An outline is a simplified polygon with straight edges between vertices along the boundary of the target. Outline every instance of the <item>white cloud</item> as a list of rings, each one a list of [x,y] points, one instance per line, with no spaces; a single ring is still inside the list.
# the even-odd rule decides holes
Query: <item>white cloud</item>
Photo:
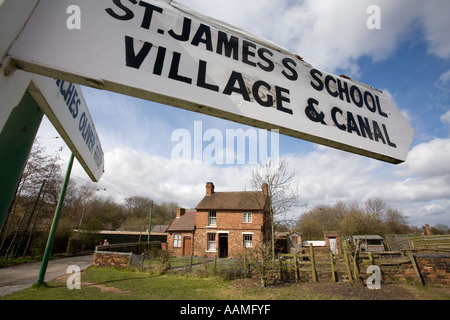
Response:
[[[450,110],[448,111],[440,117],[441,122],[449,126],[450,126]]]
[[[448,70],[442,74],[441,75],[439,79],[439,83],[441,83],[443,85],[448,85],[448,84],[450,80],[450,70]]]
[[[145,196],[151,198],[157,202],[163,202],[174,201],[185,207],[195,207],[204,195],[205,182],[210,181],[214,182],[217,191],[241,190],[249,185],[250,173],[254,166],[241,166],[237,165],[224,167],[205,164],[198,165],[177,163],[165,157],[147,154],[147,152],[126,147],[117,147],[105,154],[105,171],[100,184],[112,193],[120,195],[124,198],[136,195]]]
[[[448,31],[450,28],[450,21],[446,13],[450,12],[450,2],[446,0],[434,0],[430,1],[422,2],[423,6],[423,17],[425,32],[425,37],[429,44],[428,51],[433,54],[441,58],[450,58],[450,39]]]
[[[442,58],[448,58],[450,54],[450,42],[448,36],[450,21],[443,12],[450,12],[450,2],[443,0],[422,1],[418,0],[348,0],[344,1],[324,0],[319,1],[311,0],[300,1],[236,0],[223,1],[219,0],[178,0],[182,3],[204,14],[219,19],[273,41],[297,53],[314,66],[329,71],[344,70],[352,77],[358,76],[360,71],[356,60],[366,55],[375,60],[385,59],[395,50],[402,41],[415,39],[422,34],[429,45],[428,52]],[[374,3],[380,7],[381,29],[369,30],[366,21],[372,15],[367,13],[367,8]]]
[[[408,155],[407,161],[399,166],[399,169],[396,174],[400,176],[420,177],[420,178],[424,179],[449,175],[450,177],[450,139],[440,139],[436,138],[427,143],[422,143],[412,148]]]

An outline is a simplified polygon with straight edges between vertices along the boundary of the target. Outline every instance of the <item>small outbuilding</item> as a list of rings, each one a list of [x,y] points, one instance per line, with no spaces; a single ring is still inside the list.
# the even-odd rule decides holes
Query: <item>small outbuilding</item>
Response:
[[[302,239],[301,235],[295,232],[276,232],[276,251],[280,253],[291,254],[295,254],[301,252],[302,246]]]
[[[383,252],[385,251],[383,241],[383,237],[382,237],[378,235],[354,235],[352,237],[354,245],[356,246],[358,241],[360,241],[360,252]]]

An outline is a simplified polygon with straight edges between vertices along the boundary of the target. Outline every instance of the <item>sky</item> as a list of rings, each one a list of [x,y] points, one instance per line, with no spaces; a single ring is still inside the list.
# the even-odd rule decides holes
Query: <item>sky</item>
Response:
[[[295,172],[295,184],[301,197],[312,208],[317,205],[332,205],[339,201],[363,201],[371,197],[379,197],[406,216],[409,224],[417,226],[443,224],[450,224],[450,21],[447,17],[450,12],[450,0],[389,0],[383,1],[367,0],[282,0],[278,1],[260,0],[178,0],[178,2],[201,13],[226,22],[272,41],[299,55],[316,68],[338,75],[344,74],[356,80],[381,90],[389,96],[416,132],[406,162],[395,165],[349,153],[282,135],[279,136],[279,155],[288,161],[290,170]],[[180,141],[172,139],[174,134],[188,132],[194,144],[195,130],[201,126],[202,134],[211,129],[226,135],[227,130],[252,129],[247,126],[229,121],[119,94],[86,87],[81,87],[104,151],[105,172],[99,183],[94,184],[99,194],[123,202],[126,198],[136,195],[149,197],[158,202],[177,202],[181,207],[194,208],[205,194],[205,182],[212,181],[218,191],[251,190],[250,174],[259,164],[218,164],[193,159],[189,164],[174,160],[173,152]],[[45,117],[38,133],[38,139],[51,153],[63,147],[61,154],[63,169],[71,154],[62,139],[53,139],[58,135]],[[77,183],[87,183],[91,180],[76,161],[71,176]],[[367,10],[372,5],[377,5],[379,15]],[[301,214],[305,208],[299,208],[297,214]],[[204,149],[209,142],[201,142]]]

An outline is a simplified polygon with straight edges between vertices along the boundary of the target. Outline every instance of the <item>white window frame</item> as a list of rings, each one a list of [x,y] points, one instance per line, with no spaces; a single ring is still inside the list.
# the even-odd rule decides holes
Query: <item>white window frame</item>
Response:
[[[177,248],[181,247],[181,238],[182,240],[181,234],[174,234],[173,241],[173,246]]]
[[[243,212],[243,223],[252,223],[252,212]]]
[[[217,224],[217,211],[213,210],[209,210],[208,213],[208,226],[216,226]],[[213,214],[214,216],[211,215]]]
[[[244,248],[252,248],[253,246],[253,234],[245,233],[243,235],[243,242]]]
[[[207,233],[207,252],[216,252],[216,233]]]

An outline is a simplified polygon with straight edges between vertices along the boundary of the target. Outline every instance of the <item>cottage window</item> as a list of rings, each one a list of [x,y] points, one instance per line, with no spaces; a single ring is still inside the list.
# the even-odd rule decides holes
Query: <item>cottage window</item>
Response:
[[[243,212],[243,223],[252,223],[252,212]]]
[[[243,235],[244,239],[243,239],[244,241],[244,248],[252,248],[252,235],[250,234],[245,234]]]
[[[216,249],[216,234],[214,233],[208,233],[207,236],[207,250],[210,251],[215,251]]]
[[[208,216],[208,225],[211,226],[215,226],[216,224],[217,219],[216,216],[216,211],[212,210],[210,210]]]
[[[176,247],[181,247],[181,234],[174,234],[174,239],[173,246]]]

